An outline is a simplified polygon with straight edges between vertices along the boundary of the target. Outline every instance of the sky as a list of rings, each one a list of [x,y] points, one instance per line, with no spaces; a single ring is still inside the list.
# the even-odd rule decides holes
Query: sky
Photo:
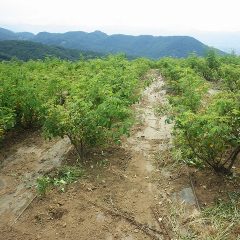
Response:
[[[119,33],[137,35],[143,34],[160,35],[186,35],[204,32],[240,32],[240,20],[239,16],[240,0],[0,0],[0,26],[8,28],[14,31],[30,31],[36,33],[41,31],[58,32],[63,32],[75,30],[80,30],[90,32],[96,30],[100,30],[110,34]]]

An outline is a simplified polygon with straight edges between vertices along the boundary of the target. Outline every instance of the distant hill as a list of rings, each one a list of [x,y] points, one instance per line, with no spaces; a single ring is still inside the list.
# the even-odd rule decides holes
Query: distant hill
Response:
[[[139,56],[152,58],[157,59],[165,56],[182,57],[186,57],[189,53],[194,52],[200,56],[204,55],[208,47],[199,41],[191,37],[185,36],[181,36],[157,37],[149,35],[136,36],[124,35],[120,34],[110,35],[97,31],[91,33],[81,32],[69,32],[61,34],[57,33],[52,33],[42,32],[36,35],[33,39],[35,41],[47,44],[61,46],[67,48],[71,48],[88,50],[105,53],[114,53],[123,52],[131,56]]]
[[[9,60],[14,57],[24,61],[32,59],[34,60],[38,59],[42,59],[48,56],[56,57],[58,58],[70,60],[76,60],[80,58],[80,57],[89,58],[99,57],[103,55],[95,53],[88,51],[83,51],[70,49],[66,49],[61,47],[58,47],[50,46],[39,43],[29,41],[13,40],[6,40],[4,41],[0,41],[0,60]]]
[[[0,38],[1,42],[3,40],[16,40],[18,38],[16,34],[16,33],[13,32],[9,30],[2,28],[0,28]]]
[[[33,39],[35,35],[33,33],[27,32],[20,32],[16,33],[17,40],[32,40]]]
[[[105,54],[122,52],[129,56],[138,57],[146,57],[156,59],[166,56],[181,57],[186,57],[189,53],[194,52],[198,55],[203,56],[209,47],[196,39],[188,36],[155,36],[147,35],[135,36],[119,34],[109,35],[99,31],[89,33],[81,31],[77,31],[62,33],[55,33],[41,32],[36,35],[27,32],[21,33],[15,33],[0,27],[0,40],[5,40],[8,38],[11,40],[30,40],[35,42],[39,42],[44,44],[58,46],[66,48],[97,52]]]

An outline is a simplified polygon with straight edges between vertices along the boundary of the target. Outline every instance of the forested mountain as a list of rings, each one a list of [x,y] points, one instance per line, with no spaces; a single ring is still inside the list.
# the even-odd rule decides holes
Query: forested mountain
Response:
[[[65,48],[74,49],[97,52],[105,54],[122,52],[129,56],[142,57],[146,57],[155,59],[166,56],[183,57],[187,56],[189,53],[194,52],[198,55],[203,56],[209,47],[192,37],[186,36],[155,36],[147,35],[135,36],[119,34],[109,35],[99,31],[89,33],[81,31],[75,31],[63,33],[55,33],[41,32],[35,35],[34,34],[25,32],[21,33],[15,33],[0,27],[0,40],[28,40],[45,44],[50,45],[60,46]]]
[[[72,60],[76,60],[82,57],[86,59],[86,58],[90,58],[99,57],[103,55],[88,51],[83,51],[71,49],[66,49],[62,47],[43,45],[45,44],[28,41],[14,40],[6,40],[0,42],[0,60],[9,60],[14,57],[15,57],[21,60],[38,59],[42,59],[48,56],[55,57],[63,59]]]
[[[0,28],[0,38],[1,42],[3,40],[14,40],[18,39],[17,34],[18,33],[15,33],[9,30],[2,28]]]

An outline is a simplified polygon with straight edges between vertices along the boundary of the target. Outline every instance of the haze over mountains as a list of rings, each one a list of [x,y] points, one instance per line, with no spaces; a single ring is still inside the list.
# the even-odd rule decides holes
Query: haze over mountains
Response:
[[[7,45],[9,50],[11,47],[11,43],[16,47],[18,45],[25,46],[30,45],[35,46],[29,42],[24,44],[19,42],[23,40],[28,41],[35,42],[61,48],[56,49],[47,49],[51,52],[63,50],[63,48],[70,49],[74,49],[78,50],[78,56],[80,51],[89,51],[102,54],[117,53],[121,52],[132,57],[146,57],[156,59],[166,56],[181,57],[186,57],[189,53],[194,52],[200,56],[204,55],[209,47],[193,37],[185,36],[159,36],[145,35],[135,36],[119,34],[109,35],[100,31],[97,31],[89,33],[81,31],[75,31],[63,33],[57,33],[41,32],[35,35],[35,34],[27,32],[22,32],[16,33],[0,27],[0,41],[15,40],[15,42],[5,42],[4,46]],[[4,47],[2,47],[0,51],[4,52]],[[39,48],[40,48],[40,45],[34,45]],[[65,53],[67,52],[59,54],[61,55],[67,54]],[[73,52],[69,56],[74,55]],[[44,51],[47,51],[46,46]],[[2,41],[0,45],[3,45]]]
[[[236,32],[194,32],[193,35],[194,36],[198,39],[204,43],[217,48],[223,51],[230,53],[233,51],[234,51],[238,54],[240,54],[240,32],[238,31],[234,31]]]

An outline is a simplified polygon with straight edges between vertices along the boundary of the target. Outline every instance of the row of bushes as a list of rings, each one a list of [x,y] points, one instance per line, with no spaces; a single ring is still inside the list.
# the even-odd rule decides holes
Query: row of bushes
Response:
[[[120,55],[117,56],[110,56],[105,59],[84,60],[76,62],[72,62],[55,59],[46,59],[42,61],[32,61],[24,62],[18,61],[0,62],[0,138],[3,138],[5,132],[18,126],[26,127],[41,126],[46,137],[50,138],[58,136],[68,136],[78,152],[81,156],[88,146],[102,144],[113,140],[117,140],[123,134],[127,133],[132,121],[131,112],[129,106],[139,99],[141,90],[144,86],[144,82],[139,79],[149,68],[150,61],[142,59],[135,60],[130,62]]]
[[[175,138],[175,146],[182,152],[182,159],[188,163],[204,165],[206,164],[210,166],[217,172],[228,174],[230,173],[240,151],[240,58],[235,56],[229,56],[221,57],[210,52],[206,58],[200,58],[193,55],[186,59],[176,59],[168,58],[160,60],[157,64],[167,82],[170,103],[173,107],[173,111],[172,116],[175,123],[175,128],[174,132]],[[210,94],[210,89],[212,85],[208,80],[214,80],[214,84],[219,88],[214,94]],[[212,73],[209,76],[208,70]]]

